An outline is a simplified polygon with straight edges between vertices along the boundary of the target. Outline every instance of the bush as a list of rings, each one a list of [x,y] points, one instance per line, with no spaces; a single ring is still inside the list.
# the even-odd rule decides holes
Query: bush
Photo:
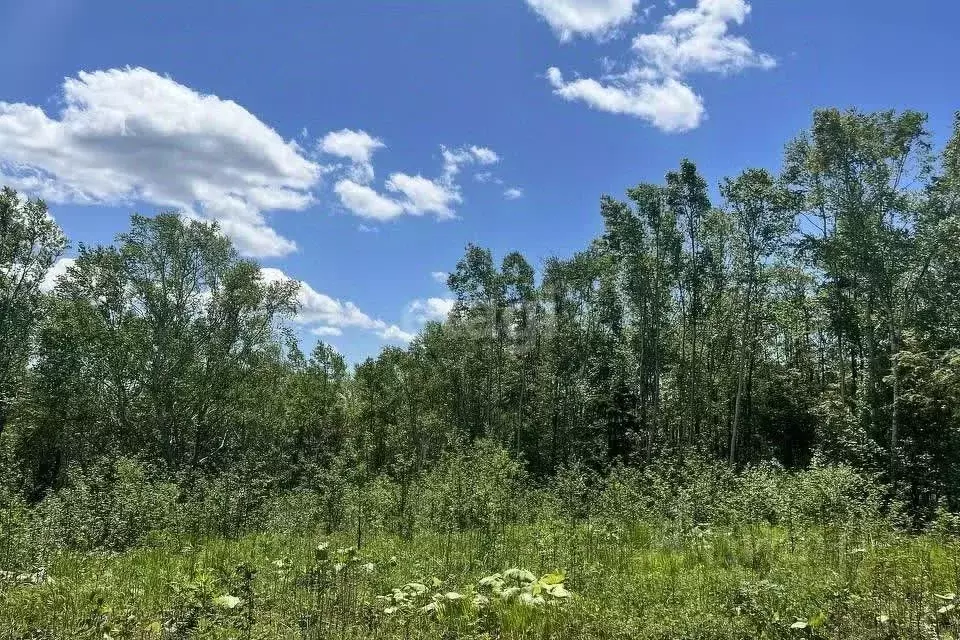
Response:
[[[505,450],[489,442],[480,442],[468,450],[450,453],[442,457],[434,467],[419,480],[420,487],[417,504],[418,522],[436,531],[478,529],[490,529],[526,516],[523,496],[527,493],[529,479],[522,465],[511,457]]]
[[[439,533],[474,530],[495,538],[506,524],[593,521],[619,529],[637,524],[664,526],[683,532],[708,524],[729,526],[763,524],[793,527],[872,524],[881,520],[885,488],[872,478],[846,466],[817,466],[805,471],[789,472],[772,462],[738,472],[724,462],[692,456],[663,460],[645,468],[617,467],[605,478],[576,463],[560,469],[554,477],[536,485],[519,461],[491,442],[482,442],[468,449],[446,453],[425,473],[407,480],[405,486],[385,475],[366,477],[345,461],[313,475],[306,486],[282,490],[263,469],[244,468],[217,475],[170,482],[136,459],[122,458],[85,470],[69,470],[65,487],[49,495],[33,508],[26,505],[11,490],[0,485],[0,564],[36,563],[46,550],[61,549],[118,551],[162,537],[179,535],[235,537],[251,531],[302,533],[319,531],[356,533],[358,543],[385,531],[409,537],[419,531]]]
[[[178,517],[177,501],[179,490],[175,484],[158,480],[150,468],[142,462],[128,458],[120,458],[111,462],[102,462],[88,471],[74,470],[68,472],[66,486],[44,499],[38,507],[36,516],[47,540],[47,546],[87,550],[96,549],[121,550],[139,543],[151,532],[175,526]]]
[[[39,550],[37,532],[33,525],[31,514],[25,503],[15,494],[0,484],[0,570],[8,570],[26,568],[36,563]]]
[[[879,482],[849,466],[841,465],[814,466],[810,470],[784,475],[782,488],[786,514],[790,521],[815,525],[862,523],[874,522],[881,518],[885,488]]]
[[[885,487],[875,480],[847,466],[816,466],[808,470],[789,473],[776,463],[767,463],[736,472],[724,462],[693,458],[660,462],[643,469],[617,467],[605,480],[602,491],[595,501],[593,515],[602,519],[630,522],[649,521],[670,522],[681,528],[706,523],[729,525],[750,524],[844,524],[877,521],[881,516]]]
[[[736,477],[732,469],[724,463],[692,456],[664,460],[642,469],[621,467],[614,470],[606,479],[603,491],[596,502],[595,515],[605,519],[622,519],[628,521],[671,521],[681,528],[703,523],[729,521],[736,508]]]

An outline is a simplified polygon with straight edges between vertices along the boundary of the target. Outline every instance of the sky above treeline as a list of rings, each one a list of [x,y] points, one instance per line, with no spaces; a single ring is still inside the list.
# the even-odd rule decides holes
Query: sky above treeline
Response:
[[[356,362],[389,344],[402,345],[428,320],[442,318],[452,303],[444,281],[469,242],[491,248],[497,258],[519,249],[533,265],[580,250],[600,231],[599,198],[642,182],[658,182],[685,157],[693,159],[712,186],[750,166],[778,170],[784,143],[808,126],[815,107],[910,108],[928,112],[935,142],[943,142],[960,102],[955,71],[960,2],[924,0],[905,5],[887,0],[675,0],[307,1],[254,1],[0,0],[0,181],[29,195],[43,197],[73,244],[60,273],[79,244],[108,243],[127,227],[130,213],[176,212],[218,222],[244,255],[260,260],[268,279],[292,278],[303,282],[297,329],[307,350],[320,338]]]

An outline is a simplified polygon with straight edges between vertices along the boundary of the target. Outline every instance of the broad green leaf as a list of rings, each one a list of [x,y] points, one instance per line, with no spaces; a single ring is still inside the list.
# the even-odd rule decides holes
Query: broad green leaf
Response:
[[[553,572],[542,577],[540,581],[545,584],[558,584],[563,582],[565,578],[564,572]]]
[[[242,601],[240,598],[227,594],[214,598],[213,602],[216,606],[227,609],[233,609],[240,605]]]
[[[572,593],[565,589],[565,587],[561,584],[557,584],[550,590],[550,594],[554,597],[559,598],[566,598],[571,597]]]

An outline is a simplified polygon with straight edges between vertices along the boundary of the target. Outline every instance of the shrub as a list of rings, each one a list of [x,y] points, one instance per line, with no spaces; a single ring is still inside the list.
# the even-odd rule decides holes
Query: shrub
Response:
[[[515,520],[524,515],[524,495],[530,481],[521,464],[515,460],[503,449],[489,442],[481,442],[467,451],[455,452],[443,456],[433,468],[420,479],[418,509],[420,522],[437,531],[476,529],[490,529]]]
[[[68,472],[66,486],[49,496],[40,503],[36,515],[50,546],[59,546],[82,550],[100,549],[121,550],[139,543],[151,532],[174,526],[178,516],[177,501],[179,490],[175,484],[158,480],[148,465],[130,458],[120,458],[111,462],[101,462],[86,472],[78,469]]]

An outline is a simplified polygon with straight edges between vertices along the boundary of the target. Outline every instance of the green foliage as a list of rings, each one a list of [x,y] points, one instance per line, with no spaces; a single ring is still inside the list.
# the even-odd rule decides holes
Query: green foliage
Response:
[[[432,638],[709,638],[718,639],[811,637],[852,639],[950,637],[958,631],[956,568],[960,551],[955,543],[933,537],[898,534],[888,528],[867,532],[852,526],[835,531],[816,526],[754,527],[714,525],[681,538],[655,522],[624,522],[621,537],[599,535],[588,526],[545,520],[508,529],[511,560],[487,565],[487,549],[473,532],[452,533],[454,554],[439,554],[439,536],[425,532],[408,540],[381,534],[370,537],[361,550],[350,545],[350,532],[322,537],[308,534],[243,536],[229,541],[215,539],[194,543],[171,539],[157,547],[107,555],[66,553],[55,556],[43,571],[0,573],[0,637],[195,638],[295,637]],[[543,547],[544,530],[563,531]]]
[[[37,510],[38,526],[43,535],[55,546],[81,550],[121,550],[140,543],[152,532],[175,528],[177,521],[177,502],[179,490],[175,484],[156,480],[147,466],[140,462],[125,458],[100,462],[85,472],[78,469],[69,475],[63,488],[43,501]]]
[[[24,383],[35,328],[43,309],[42,284],[49,270],[66,247],[66,238],[48,213],[45,203],[39,200],[24,201],[14,190],[4,187],[0,193],[0,436],[4,433],[12,411],[21,399],[19,389]]]
[[[420,503],[426,511],[421,515],[430,529],[442,531],[449,529],[460,531],[474,529],[490,530],[501,523],[523,518],[522,501],[530,481],[521,465],[504,450],[489,442],[480,442],[468,450],[449,454],[441,458],[425,476],[421,486]]]

